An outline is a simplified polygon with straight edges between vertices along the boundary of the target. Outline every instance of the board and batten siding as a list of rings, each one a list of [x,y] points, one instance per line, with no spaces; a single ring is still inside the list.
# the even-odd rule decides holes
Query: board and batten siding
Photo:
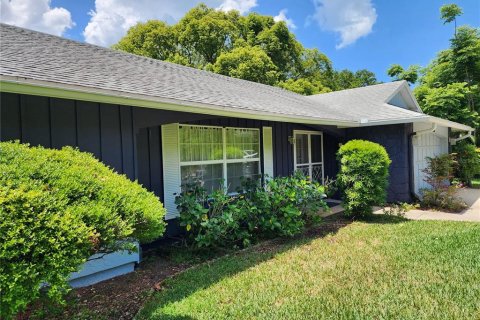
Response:
[[[275,176],[285,176],[293,173],[293,145],[289,143],[289,137],[293,135],[293,130],[311,130],[324,131],[324,150],[325,176],[334,177],[339,169],[335,156],[339,145],[343,138],[329,133],[328,127],[314,127],[298,124],[247,119],[219,117],[208,115],[177,112],[119,105],[7,93],[2,92],[0,107],[0,141],[16,140],[33,145],[41,145],[48,148],[60,148],[64,146],[78,147],[82,151],[89,152],[116,171],[127,175],[130,179],[135,180],[154,193],[164,202],[165,194],[170,194],[170,190],[163,190],[167,184],[164,180],[162,137],[162,125],[177,123],[260,129],[261,136],[260,143],[262,172]],[[267,150],[271,150],[272,157],[266,155]],[[270,148],[266,142],[271,142]]]
[[[1,115],[0,136],[0,141],[18,140],[35,146],[39,145],[49,148],[61,148],[65,146],[77,147],[82,151],[90,152],[97,158],[118,172],[125,174],[131,179],[135,179],[134,136],[132,117],[132,107],[62,99],[6,93],[1,93],[0,108]]]
[[[387,202],[408,202],[411,200],[410,161],[410,146],[409,135],[413,132],[412,124],[397,124],[395,125],[375,126],[360,128],[352,128],[346,129],[346,133],[347,140],[358,139],[368,140],[384,146],[392,162],[389,169],[389,184],[387,192]]]
[[[427,157],[435,157],[443,154],[447,154],[449,146],[448,139],[448,128],[439,126],[437,127],[435,132],[428,132],[431,125],[429,124],[425,125],[421,124],[414,124],[413,127],[414,132],[420,132],[412,137],[413,161],[414,192],[418,195],[420,195],[420,190],[424,188],[430,188],[427,182],[424,181],[425,177],[423,170],[428,166]],[[427,131],[422,133],[423,129]]]

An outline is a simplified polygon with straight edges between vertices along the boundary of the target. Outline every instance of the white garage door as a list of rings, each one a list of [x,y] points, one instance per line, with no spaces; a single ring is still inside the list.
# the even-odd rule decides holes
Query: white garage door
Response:
[[[424,181],[425,175],[422,170],[426,168],[427,164],[426,157],[434,157],[443,154],[448,153],[448,129],[444,127],[438,127],[435,133],[425,133],[414,136],[412,141],[413,145],[413,155],[414,177],[414,183],[415,193],[418,194],[420,189],[429,187],[429,185]]]

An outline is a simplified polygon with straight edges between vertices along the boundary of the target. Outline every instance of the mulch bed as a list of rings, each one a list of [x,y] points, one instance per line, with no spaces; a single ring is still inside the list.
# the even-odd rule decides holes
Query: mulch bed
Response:
[[[67,307],[61,309],[53,314],[47,311],[47,318],[54,319],[70,319],[78,315],[88,316],[88,318],[129,320],[133,318],[139,310],[150,298],[156,291],[161,290],[163,281],[191,267],[198,265],[198,261],[176,262],[169,258],[161,248],[144,252],[143,259],[135,272],[89,286],[72,290],[67,297]],[[295,238],[317,238],[334,232],[352,222],[339,215],[334,215],[324,219],[319,226],[308,230]],[[280,238],[262,242],[246,249],[217,255],[214,259],[210,259],[200,263],[209,263],[227,254],[239,254],[247,250],[261,252],[274,251],[291,239]],[[20,319],[28,319],[25,313]],[[171,246],[166,250],[171,252]],[[45,309],[45,305],[40,308]]]

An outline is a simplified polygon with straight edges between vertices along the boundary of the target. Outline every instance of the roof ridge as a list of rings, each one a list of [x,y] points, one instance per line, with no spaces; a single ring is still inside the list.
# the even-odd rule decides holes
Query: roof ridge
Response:
[[[340,93],[344,93],[350,91],[359,91],[363,89],[371,89],[375,87],[385,86],[389,86],[398,85],[395,87],[399,87],[402,85],[407,82],[404,80],[395,80],[395,81],[379,83],[372,85],[364,86],[353,88],[351,88],[340,90],[328,92],[307,96],[308,98],[325,95],[332,94],[336,93],[336,94]]]

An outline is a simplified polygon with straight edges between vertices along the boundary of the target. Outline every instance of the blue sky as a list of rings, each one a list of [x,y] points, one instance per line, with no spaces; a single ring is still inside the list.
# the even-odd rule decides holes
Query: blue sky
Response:
[[[274,16],[281,20],[287,20],[290,28],[305,47],[316,47],[326,54],[332,61],[336,69],[347,68],[354,71],[365,68],[375,72],[380,81],[390,81],[385,71],[391,64],[396,63],[406,66],[413,64],[425,65],[434,57],[436,52],[449,46],[449,39],[453,33],[453,24],[444,26],[439,18],[439,9],[442,4],[455,2],[464,9],[464,13],[458,20],[459,25],[465,24],[480,27],[480,0],[439,1],[435,0],[404,0],[400,1],[380,0],[204,0],[209,6],[225,10],[235,8],[245,14],[252,11]],[[112,44],[135,22],[155,18],[172,23],[178,20],[186,11],[200,2],[195,0],[10,0],[1,0],[1,21],[70,38],[106,46]]]

